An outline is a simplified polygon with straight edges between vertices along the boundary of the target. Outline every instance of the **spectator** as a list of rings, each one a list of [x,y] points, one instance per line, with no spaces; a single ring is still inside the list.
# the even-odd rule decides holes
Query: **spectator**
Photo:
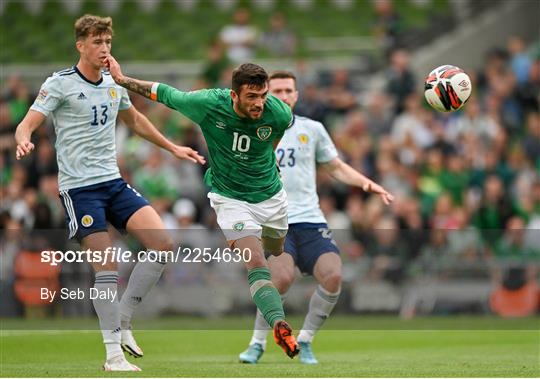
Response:
[[[444,159],[441,151],[437,149],[431,149],[427,152],[425,165],[418,181],[418,191],[421,197],[422,213],[426,216],[430,215],[434,208],[435,203],[444,190],[442,181],[443,177]]]
[[[454,153],[447,157],[445,167],[441,176],[441,183],[443,187],[451,196],[453,203],[457,205],[464,205],[465,197],[470,181],[470,177],[471,175],[470,170],[467,166],[462,155]]]
[[[330,112],[337,115],[342,115],[351,110],[357,105],[357,99],[354,93],[350,80],[349,72],[344,69],[337,69],[332,74],[332,79],[329,86],[325,90],[325,97],[329,111]]]
[[[319,90],[316,85],[312,84],[305,84],[304,91],[300,97],[297,105],[295,109],[295,113],[302,116],[308,117],[312,119],[320,122],[326,125],[326,120],[329,112],[327,107],[325,103],[320,100]]]
[[[400,45],[399,37],[402,30],[402,24],[401,17],[394,8],[393,4],[393,0],[373,0],[375,12],[375,22],[373,26],[373,33],[381,49],[385,54],[387,58],[391,52]]]
[[[443,279],[446,271],[453,263],[449,248],[448,239],[448,230],[435,228],[428,231],[429,239],[428,244],[423,247],[418,257],[413,262],[409,270],[408,274],[414,277],[420,276],[435,279]]]
[[[420,99],[417,93],[412,93],[406,97],[404,103],[404,111],[395,118],[392,127],[392,137],[395,144],[402,145],[409,139],[415,147],[422,148],[426,148],[434,143],[434,137],[426,122],[425,111],[421,106]]]
[[[518,88],[518,97],[521,105],[525,113],[532,112],[540,112],[540,52],[538,57],[533,61],[529,70],[529,74],[527,82],[521,84]]]
[[[319,197],[320,207],[327,221],[328,227],[333,230],[346,229],[348,230],[350,227],[350,220],[344,212],[337,209],[336,210],[335,199],[329,195],[321,194]]]
[[[450,120],[446,129],[446,138],[452,143],[459,146],[460,142],[465,139],[474,139],[474,144],[479,144],[485,150],[492,142],[500,128],[497,120],[482,112],[478,98],[474,96],[469,99],[464,109],[463,113]]]
[[[389,108],[389,100],[386,94],[379,92],[377,92],[370,95],[367,105],[365,115],[366,113],[366,120],[370,136],[376,140],[390,133],[392,124],[392,115]]]
[[[526,120],[526,134],[523,139],[524,139],[524,149],[527,156],[531,164],[537,168],[538,172],[540,172],[540,113],[536,112],[537,113],[528,113]]]
[[[269,52],[272,56],[279,57],[288,57],[293,56],[296,51],[296,35],[288,28],[286,20],[283,14],[279,13],[274,13],[270,18],[270,28],[262,33],[260,42],[263,49]]]
[[[416,91],[416,80],[412,71],[410,68],[410,57],[408,51],[401,49],[399,49],[392,52],[390,60],[390,66],[386,74],[387,80],[386,91],[392,98],[395,105],[394,110],[394,114],[397,115],[404,111],[405,106],[404,104],[409,95]]]
[[[207,60],[203,69],[201,76],[204,80],[207,88],[215,88],[220,82],[223,73],[230,64],[229,60],[225,53],[225,47],[222,41],[216,38],[210,45],[207,51]]]
[[[371,259],[371,267],[369,275],[372,280],[385,280],[398,285],[404,278],[404,270],[408,255],[404,241],[400,238],[400,234],[395,220],[389,217],[385,217],[376,222],[374,232],[373,230],[374,238],[373,243],[366,247],[366,253]]]
[[[234,12],[233,19],[233,23],[228,25],[224,26],[219,35],[221,40],[225,44],[227,51],[227,56],[233,63],[241,63],[251,60],[254,54],[254,49],[257,39],[257,28],[250,24],[250,12],[244,8],[239,8]]]
[[[478,229],[482,231],[484,238],[489,245],[493,246],[497,241],[500,236],[500,232],[505,226],[512,215],[512,207],[503,186],[503,183],[499,177],[494,175],[489,175],[486,180],[482,198],[482,203],[473,217],[473,223]]]
[[[142,191],[158,212],[161,213],[171,205],[174,200],[178,197],[179,193],[180,182],[173,167],[165,161],[164,157],[159,149],[152,149],[150,154],[144,166],[136,172],[133,179],[135,187],[139,190]]]
[[[504,235],[496,245],[494,250],[495,256],[494,256],[497,269],[495,276],[495,281],[501,281],[506,289],[517,289],[524,285],[526,281],[528,281],[534,278],[534,267],[525,265],[527,262],[537,257],[536,252],[525,245],[525,223],[521,218],[513,216],[506,223]]]
[[[523,40],[520,37],[514,36],[509,39],[508,44],[508,50],[510,54],[510,66],[513,73],[517,81],[518,85],[520,85],[527,82],[529,75],[529,71],[532,63],[531,59],[525,50],[525,45]]]
[[[2,153],[13,146],[14,142],[12,136],[16,128],[17,124],[21,121],[30,105],[30,96],[28,86],[17,76],[11,76],[7,78],[6,85],[1,96],[4,100],[0,102],[0,153]]]

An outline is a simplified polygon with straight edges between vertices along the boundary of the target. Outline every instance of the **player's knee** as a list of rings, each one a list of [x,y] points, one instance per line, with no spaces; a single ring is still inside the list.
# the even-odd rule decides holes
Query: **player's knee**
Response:
[[[286,293],[294,280],[294,271],[292,272],[286,271],[288,270],[282,270],[284,271],[279,271],[279,273],[273,273],[272,277],[272,281],[280,294],[282,294]]]
[[[163,236],[156,241],[155,246],[151,249],[161,252],[172,252],[173,248],[173,243],[171,238],[167,236]]]
[[[342,280],[342,276],[340,272],[336,271],[335,272],[331,272],[326,275],[325,276],[322,284],[325,290],[332,293],[336,293],[336,292],[340,291]]]

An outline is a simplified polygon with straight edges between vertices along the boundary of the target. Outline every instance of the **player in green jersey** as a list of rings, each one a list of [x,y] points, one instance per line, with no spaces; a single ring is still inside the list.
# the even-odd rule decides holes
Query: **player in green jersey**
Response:
[[[279,176],[274,150],[285,131],[292,123],[292,114],[290,108],[280,100],[268,94],[268,75],[262,67],[249,63],[243,64],[233,71],[231,89],[210,89],[188,92],[184,92],[164,84],[138,80],[123,75],[119,64],[111,55],[104,60],[114,80],[119,85],[165,105],[182,113],[200,126],[208,146],[210,168],[205,175],[205,181],[212,189],[208,195],[211,205],[216,212],[218,223],[223,231],[230,247],[251,252],[245,262],[251,294],[257,307],[269,325],[273,326],[275,340],[291,358],[298,354],[298,347],[290,327],[284,319],[284,313],[280,295],[272,283],[269,269],[264,255],[265,251],[275,255],[282,254],[284,241],[288,227],[286,194]]]

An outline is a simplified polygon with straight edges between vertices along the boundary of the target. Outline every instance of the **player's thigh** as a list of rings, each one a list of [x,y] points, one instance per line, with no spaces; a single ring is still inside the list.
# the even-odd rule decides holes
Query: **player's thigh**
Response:
[[[268,265],[271,271],[272,281],[280,293],[283,294],[287,292],[291,285],[294,281],[296,272],[295,269],[295,263],[293,257],[289,254],[285,253],[278,256],[270,256],[268,259]]]
[[[65,221],[69,231],[69,238],[76,238],[79,242],[85,237],[91,234],[99,232],[107,232],[108,228],[106,217],[106,208],[107,204],[106,199],[107,195],[99,185],[93,185],[84,187],[60,191],[60,197],[66,213],[66,217]]]
[[[121,178],[109,182],[109,195],[107,211],[107,218],[112,225],[117,229],[121,231],[126,230],[128,221],[142,208],[149,206],[149,202],[136,190]],[[137,227],[144,227],[158,229],[162,228],[162,223],[157,221],[156,217],[153,217],[147,222],[142,221]]]
[[[342,263],[340,255],[333,251],[322,253],[318,258],[313,269],[313,275],[319,284],[320,284],[327,290],[331,292],[336,292],[340,289],[342,273]]]
[[[262,225],[262,231],[261,233],[265,250],[273,255],[280,255],[283,251],[284,244],[288,229],[287,199],[285,191],[283,189],[271,198],[259,204],[255,204],[253,211],[256,218]]]
[[[126,226],[127,232],[132,235],[144,246],[148,249],[162,251],[170,251],[173,249],[172,240],[165,228],[165,227],[158,213],[149,205],[139,208],[139,209],[129,217]]]
[[[89,250],[98,254],[96,255],[91,255],[91,265],[96,272],[103,271],[118,271],[118,262],[113,260],[113,255],[107,255],[107,251],[109,251],[112,246],[112,242],[109,233],[103,231],[89,234],[81,239],[81,245],[84,250]]]
[[[207,195],[210,200],[210,204],[216,213],[217,217],[217,222],[229,243],[248,237],[254,237],[259,240],[259,246],[262,233],[262,228],[260,224],[256,219],[252,211],[253,206],[245,202],[225,197],[212,192]]]
[[[296,246],[296,263],[301,272],[306,274],[315,276],[317,280],[322,279],[322,275],[326,276],[338,269],[336,266],[336,259],[340,265],[339,249],[332,237],[332,233],[326,224],[307,224],[302,226],[296,226],[294,230]],[[325,267],[324,262],[329,261],[332,263],[330,268]],[[327,255],[334,255],[328,259]]]

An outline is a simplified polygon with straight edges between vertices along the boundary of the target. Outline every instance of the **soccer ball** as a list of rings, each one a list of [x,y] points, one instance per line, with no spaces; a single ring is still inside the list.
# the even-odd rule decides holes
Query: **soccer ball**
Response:
[[[426,100],[435,110],[443,112],[450,112],[460,109],[467,101],[471,95],[472,87],[471,81],[469,77],[463,70],[458,67],[450,65],[443,65],[432,70],[425,81],[425,88],[424,95]]]

